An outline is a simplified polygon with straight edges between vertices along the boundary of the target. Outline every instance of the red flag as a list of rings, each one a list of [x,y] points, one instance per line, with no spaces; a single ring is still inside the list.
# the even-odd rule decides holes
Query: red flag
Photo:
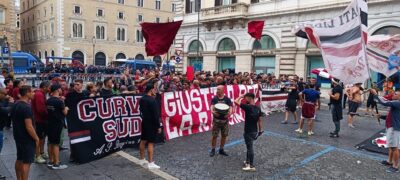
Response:
[[[146,41],[145,48],[148,57],[149,56],[156,56],[161,55],[167,53],[174,40],[177,33],[182,23],[182,21],[176,21],[178,22],[162,23],[141,23],[142,31],[144,37]]]
[[[192,66],[188,66],[187,69],[186,73],[187,79],[187,80],[192,81],[194,78],[194,67]]]
[[[248,23],[248,33],[254,38],[258,40],[260,40],[262,36],[262,33],[264,25],[264,21],[252,21]]]

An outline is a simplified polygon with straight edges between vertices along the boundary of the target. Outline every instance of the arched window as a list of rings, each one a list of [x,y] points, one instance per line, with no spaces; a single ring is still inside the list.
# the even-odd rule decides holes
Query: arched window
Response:
[[[222,56],[223,57],[218,57],[218,71],[220,72],[224,71],[229,70],[230,73],[234,73],[235,71],[235,63],[236,61],[235,56],[226,57]],[[232,51],[236,50],[235,44],[234,43],[232,39],[228,38],[225,38],[221,40],[218,45],[218,51]]]
[[[101,26],[101,39],[105,39],[105,27],[103,26]]]
[[[120,28],[117,28],[117,40],[121,40],[121,36],[120,35],[121,31]]]
[[[100,26],[96,26],[96,39],[100,39],[101,35],[101,31],[100,33],[101,29],[100,31]]]
[[[40,59],[42,58],[42,54],[39,50],[38,55]]]
[[[153,60],[157,65],[158,66],[160,67],[162,63],[162,59],[161,56],[155,56],[154,55]]]
[[[261,39],[259,41],[255,41],[253,45],[253,49],[263,49],[261,50],[275,49],[276,47],[275,41],[271,37],[267,35],[263,35]]]
[[[123,53],[119,53],[116,55],[116,59],[126,59],[126,55]]]
[[[125,41],[125,29],[123,28],[117,28],[117,41]]]
[[[218,51],[232,51],[236,50],[235,44],[234,43],[232,39],[228,38],[226,38],[222,39],[219,43],[218,47]]]
[[[83,32],[82,34],[83,30],[82,24],[79,24],[78,27],[78,37],[83,37]]]
[[[97,54],[96,52],[95,59],[95,65],[98,66],[106,66],[106,55],[102,52],[98,52]]]
[[[78,27],[76,26],[79,26],[75,23],[73,23],[73,37],[78,37]]]
[[[137,54],[135,57],[135,59],[140,60],[144,60],[145,59],[143,55],[141,54]]]
[[[48,54],[46,50],[44,56],[45,54],[45,58],[49,57],[48,56]]]
[[[50,33],[52,37],[54,34],[54,22],[51,22],[50,26],[50,30],[51,32]]]
[[[394,26],[385,26],[387,27],[383,27],[374,32],[373,35],[377,35],[381,34],[386,35],[393,35],[400,34],[400,27]]]
[[[140,30],[136,30],[136,42],[143,42],[143,35],[141,31]]]
[[[198,48],[199,48],[200,53],[201,52],[203,51],[203,47],[201,43],[197,40],[195,40],[191,42],[189,46],[189,52],[197,52]]]
[[[55,53],[53,49],[51,52],[51,56],[54,57],[55,55]]]
[[[124,41],[125,41],[125,30],[123,27],[121,30],[121,40]]]
[[[84,63],[84,54],[80,51],[75,51],[73,52],[71,58],[72,56],[73,60],[77,60],[81,62],[83,65]]]

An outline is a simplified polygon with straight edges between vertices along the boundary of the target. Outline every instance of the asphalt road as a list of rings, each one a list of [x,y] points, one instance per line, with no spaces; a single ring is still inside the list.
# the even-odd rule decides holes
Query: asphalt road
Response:
[[[384,128],[384,124],[379,125],[376,120],[369,117],[356,117],[355,123],[356,129],[348,128],[345,120],[342,121],[342,129],[340,138],[336,139],[329,138],[329,133],[334,128],[328,108],[324,105],[318,113],[319,122],[315,122],[315,135],[310,137],[304,135],[300,136],[294,132],[298,125],[289,124],[283,125],[279,122],[284,119],[283,113],[275,113],[266,117],[264,123],[266,133],[255,142],[255,160],[256,172],[243,172],[241,168],[246,156],[246,150],[243,138],[243,123],[231,126],[229,139],[225,147],[229,157],[217,155],[213,158],[209,157],[211,132],[207,132],[190,136],[173,139],[161,145],[157,145],[155,149],[155,159],[157,164],[161,166],[161,171],[179,179],[197,179],[201,180],[208,179],[399,179],[399,174],[389,174],[385,172],[386,168],[380,165],[380,161],[386,159],[383,155],[357,150],[353,147]],[[85,179],[139,179],[164,179],[158,174],[143,168],[126,158],[117,154],[113,154],[105,158],[89,163],[81,165],[68,164],[70,168],[57,171],[50,170],[44,165],[33,164],[31,171],[30,178],[43,180],[68,179],[74,180]],[[3,151],[0,156],[0,173],[11,179],[15,179],[14,165],[15,159],[15,147],[11,130],[5,130],[6,139]],[[138,157],[138,149],[125,149],[124,152],[134,157]],[[62,151],[62,158],[64,162],[68,161],[68,151]]]

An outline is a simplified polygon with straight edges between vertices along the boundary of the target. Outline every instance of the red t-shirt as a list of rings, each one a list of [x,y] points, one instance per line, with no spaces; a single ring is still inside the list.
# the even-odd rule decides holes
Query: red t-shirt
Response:
[[[12,96],[15,101],[18,100],[19,100],[19,87],[15,87],[17,88],[13,88],[12,92]]]
[[[34,119],[36,123],[46,123],[47,121],[47,113],[46,98],[45,94],[40,90],[35,90],[35,92],[31,102],[32,106],[33,116],[34,114]]]
[[[11,97],[13,97],[13,86],[11,85],[12,86],[8,86],[6,87],[7,91],[7,94]]]

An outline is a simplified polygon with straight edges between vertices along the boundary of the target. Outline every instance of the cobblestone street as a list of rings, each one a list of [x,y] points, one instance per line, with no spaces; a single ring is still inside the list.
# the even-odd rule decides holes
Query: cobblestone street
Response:
[[[246,148],[242,137],[243,129],[243,123],[231,127],[230,135],[225,148],[230,157],[216,155],[213,159],[209,157],[211,133],[208,132],[174,139],[162,145],[156,145],[155,162],[161,166],[161,171],[179,179],[316,179],[397,179],[399,174],[389,174],[385,172],[386,168],[378,163],[386,158],[382,155],[356,150],[354,146],[385,127],[369,117],[357,117],[356,123],[357,129],[347,128],[346,123],[342,122],[342,131],[340,139],[331,139],[327,136],[333,127],[327,107],[323,107],[318,113],[319,121],[315,123],[315,135],[311,137],[297,135],[294,131],[298,126],[291,124],[283,125],[279,124],[283,117],[283,113],[276,113],[266,117],[264,121],[266,133],[255,142],[255,160],[256,172],[242,172],[241,167],[246,155]],[[80,179],[163,179],[158,173],[154,173],[141,167],[128,159],[117,154],[89,163],[80,165],[68,164],[70,168],[54,172],[43,165],[33,164],[30,176],[31,179],[71,179],[75,180]],[[7,137],[4,150],[1,155],[1,163],[0,167],[1,173],[11,179],[15,178],[14,171],[15,149],[10,129],[5,131]],[[138,158],[138,149],[124,149],[127,154]],[[69,151],[64,151],[62,155],[64,162],[68,161]]]

